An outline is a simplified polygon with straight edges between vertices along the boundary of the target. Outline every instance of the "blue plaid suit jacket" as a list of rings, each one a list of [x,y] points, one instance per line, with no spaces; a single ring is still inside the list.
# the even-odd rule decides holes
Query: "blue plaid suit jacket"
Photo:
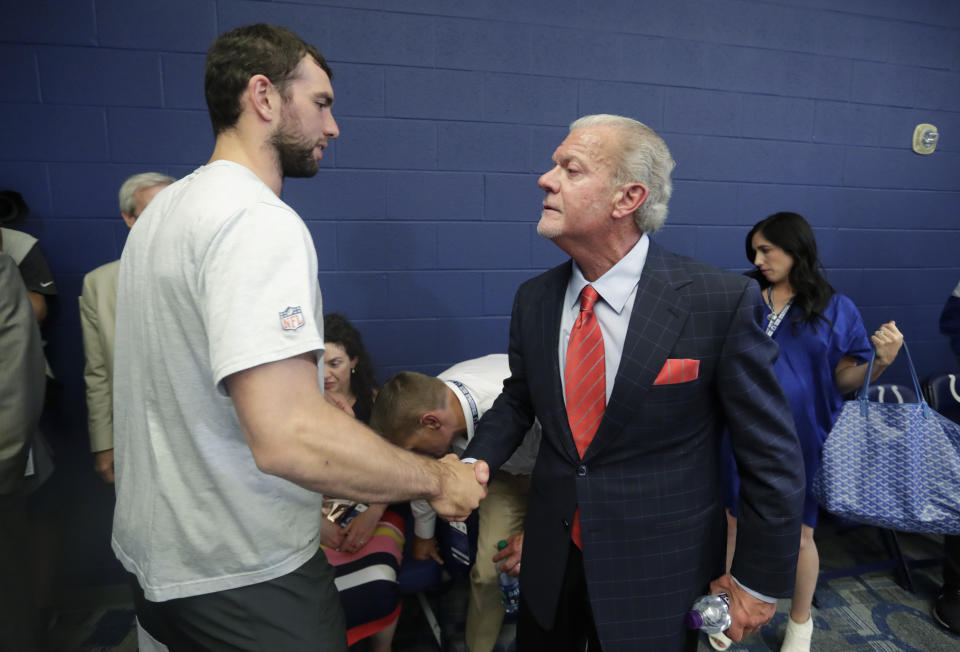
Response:
[[[511,374],[495,404],[486,412],[465,455],[487,460],[494,470],[509,457],[536,416],[543,426],[543,436],[533,476],[525,528],[521,589],[527,605],[543,627],[552,627],[570,540],[570,523],[579,504],[582,529],[584,563],[595,620],[604,650],[680,650],[691,644],[681,620],[692,602],[724,569],[725,523],[719,477],[719,440],[725,427],[729,430],[742,477],[738,546],[732,573],[742,584],[767,595],[787,598],[793,591],[804,484],[802,459],[789,408],[772,370],[778,347],[759,327],[762,305],[758,285],[752,280],[670,253],[652,242],[639,285],[618,372],[604,418],[582,461],[578,456],[567,421],[557,354],[562,300],[572,269],[568,262],[524,283],[516,293],[510,329],[509,357]],[[698,378],[687,383],[656,385],[652,383],[669,357],[700,360]]]

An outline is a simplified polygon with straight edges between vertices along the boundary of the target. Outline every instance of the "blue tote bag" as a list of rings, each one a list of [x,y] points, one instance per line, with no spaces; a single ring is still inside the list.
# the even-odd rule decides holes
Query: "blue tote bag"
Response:
[[[846,401],[839,416],[824,445],[821,465],[814,479],[814,491],[822,507],[847,519],[900,531],[942,534],[960,534],[960,426],[932,410],[922,398],[919,403],[875,403],[867,400],[874,359],[871,358],[863,387],[855,400]],[[910,370],[916,395],[922,397],[915,369],[905,343],[903,347]]]

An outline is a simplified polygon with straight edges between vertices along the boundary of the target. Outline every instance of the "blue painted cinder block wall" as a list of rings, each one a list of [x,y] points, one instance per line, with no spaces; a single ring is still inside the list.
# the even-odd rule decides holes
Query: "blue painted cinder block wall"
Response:
[[[56,398],[54,424],[86,470],[81,338],[76,300],[84,272],[119,256],[127,233],[118,216],[116,189],[127,175],[153,169],[181,176],[207,160],[213,143],[202,95],[204,54],[215,35],[241,24],[263,21],[289,26],[320,48],[332,63],[342,137],[331,146],[316,179],[288,181],[283,196],[305,218],[317,244],[326,310],[344,312],[362,328],[383,378],[404,367],[433,373],[463,358],[505,350],[512,293],[521,281],[564,259],[560,251],[534,233],[542,194],[535,184],[572,119],[589,112],[615,112],[641,119],[662,134],[678,161],[670,220],[657,239],[667,247],[731,269],[746,270],[742,241],[750,225],[776,210],[800,211],[814,225],[832,283],[861,307],[869,331],[886,319],[897,319],[910,341],[921,376],[950,369],[953,358],[935,322],[960,273],[960,5],[952,0],[615,0],[588,2],[569,0],[301,0],[297,2],[245,0],[36,0],[5,4],[0,43],[0,187],[20,190],[34,211],[25,229],[39,237],[61,290],[45,329],[51,362],[65,388]],[[932,157],[910,151],[913,127],[924,121],[939,126],[942,141]]]

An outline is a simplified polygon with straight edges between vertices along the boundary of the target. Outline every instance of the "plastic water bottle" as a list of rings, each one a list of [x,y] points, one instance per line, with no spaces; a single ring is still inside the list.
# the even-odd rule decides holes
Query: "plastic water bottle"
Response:
[[[499,585],[501,592],[501,597],[504,608],[506,614],[514,614],[518,611],[519,605],[520,587],[518,578],[501,571],[498,575],[499,579]],[[497,545],[498,551],[506,548],[508,544],[505,540],[500,540]]]
[[[729,605],[727,593],[703,595],[696,599],[685,618],[685,623],[688,629],[700,629],[709,635],[723,632],[729,628],[732,621],[729,611]]]

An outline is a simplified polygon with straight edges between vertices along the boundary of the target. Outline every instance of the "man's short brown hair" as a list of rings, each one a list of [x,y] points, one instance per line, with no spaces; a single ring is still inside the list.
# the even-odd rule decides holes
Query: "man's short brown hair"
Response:
[[[370,422],[371,428],[396,445],[403,447],[420,428],[422,416],[429,411],[443,408],[447,399],[447,387],[441,379],[415,372],[405,371],[396,374],[383,386],[377,396],[372,412]]]
[[[213,42],[207,54],[205,76],[205,96],[215,136],[235,126],[241,113],[240,97],[252,77],[259,74],[265,75],[285,98],[286,88],[304,57],[309,54],[332,80],[332,71],[320,52],[293,32],[282,27],[261,23],[237,28],[221,35]]]

